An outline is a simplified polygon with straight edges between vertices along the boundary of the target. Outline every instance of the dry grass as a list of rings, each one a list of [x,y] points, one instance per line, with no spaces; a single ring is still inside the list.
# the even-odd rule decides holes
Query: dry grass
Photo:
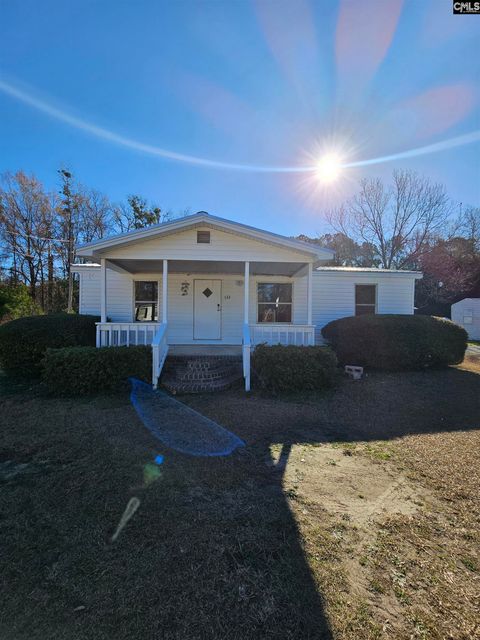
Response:
[[[277,400],[235,390],[222,395],[189,397],[184,400],[245,438],[247,449],[225,459],[189,458],[164,449],[143,429],[125,396],[85,400],[45,398],[38,389],[6,387],[0,401],[1,422],[0,463],[13,459],[21,473],[4,477],[0,499],[2,548],[0,554],[1,638],[7,640],[140,638],[187,639],[301,639],[370,640],[376,638],[432,638],[473,639],[478,636],[478,502],[480,375],[466,367],[427,373],[374,375],[358,383],[346,381],[332,393]],[[129,499],[136,495],[141,505],[113,545],[109,541]],[[151,462],[160,451],[166,459],[157,472]]]

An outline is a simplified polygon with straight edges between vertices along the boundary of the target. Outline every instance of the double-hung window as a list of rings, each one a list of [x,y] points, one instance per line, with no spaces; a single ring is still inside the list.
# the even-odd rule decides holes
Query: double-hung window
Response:
[[[158,281],[135,281],[135,321],[142,322],[152,322],[157,321],[158,315]]]
[[[372,315],[376,314],[376,285],[371,285],[357,284],[355,287],[355,315]]]
[[[258,323],[292,323],[292,283],[258,283],[257,288],[257,319]]]

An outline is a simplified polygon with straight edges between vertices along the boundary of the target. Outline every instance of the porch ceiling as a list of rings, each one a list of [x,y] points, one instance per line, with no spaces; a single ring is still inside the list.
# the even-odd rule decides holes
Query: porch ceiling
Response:
[[[216,274],[225,274],[244,275],[245,263],[242,261],[210,261],[168,260],[168,269],[169,273]],[[298,262],[294,263],[280,262],[250,262],[250,275],[279,275],[292,276],[308,263]],[[110,259],[109,262],[133,274],[144,273],[163,273],[163,260],[119,259]]]

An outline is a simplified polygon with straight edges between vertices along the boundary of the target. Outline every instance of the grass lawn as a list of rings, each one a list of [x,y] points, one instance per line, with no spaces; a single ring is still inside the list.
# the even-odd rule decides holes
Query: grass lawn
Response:
[[[0,636],[1,640],[206,639],[365,639],[376,638],[473,639],[479,636],[480,524],[478,489],[480,482],[480,362],[473,356],[460,367],[426,373],[376,374],[358,382],[345,380],[330,394],[274,399],[234,390],[221,394],[183,397],[184,401],[244,437],[248,446],[226,458],[192,458],[165,449],[143,428],[125,395],[82,400],[48,398],[37,388],[3,382],[0,399],[1,431],[0,439],[1,515],[0,583],[1,597]],[[109,541],[131,497],[140,499],[140,506],[114,543]],[[158,469],[150,464],[159,452],[166,458]]]

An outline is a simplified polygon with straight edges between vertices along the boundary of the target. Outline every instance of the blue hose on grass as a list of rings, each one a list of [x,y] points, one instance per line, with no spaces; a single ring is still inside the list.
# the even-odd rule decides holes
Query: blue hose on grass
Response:
[[[151,434],[166,446],[182,453],[195,456],[226,456],[231,454],[236,448],[245,446],[244,441],[234,434],[198,412],[159,390],[154,391],[151,386],[134,378],[129,378],[132,387],[130,398],[135,411]]]

